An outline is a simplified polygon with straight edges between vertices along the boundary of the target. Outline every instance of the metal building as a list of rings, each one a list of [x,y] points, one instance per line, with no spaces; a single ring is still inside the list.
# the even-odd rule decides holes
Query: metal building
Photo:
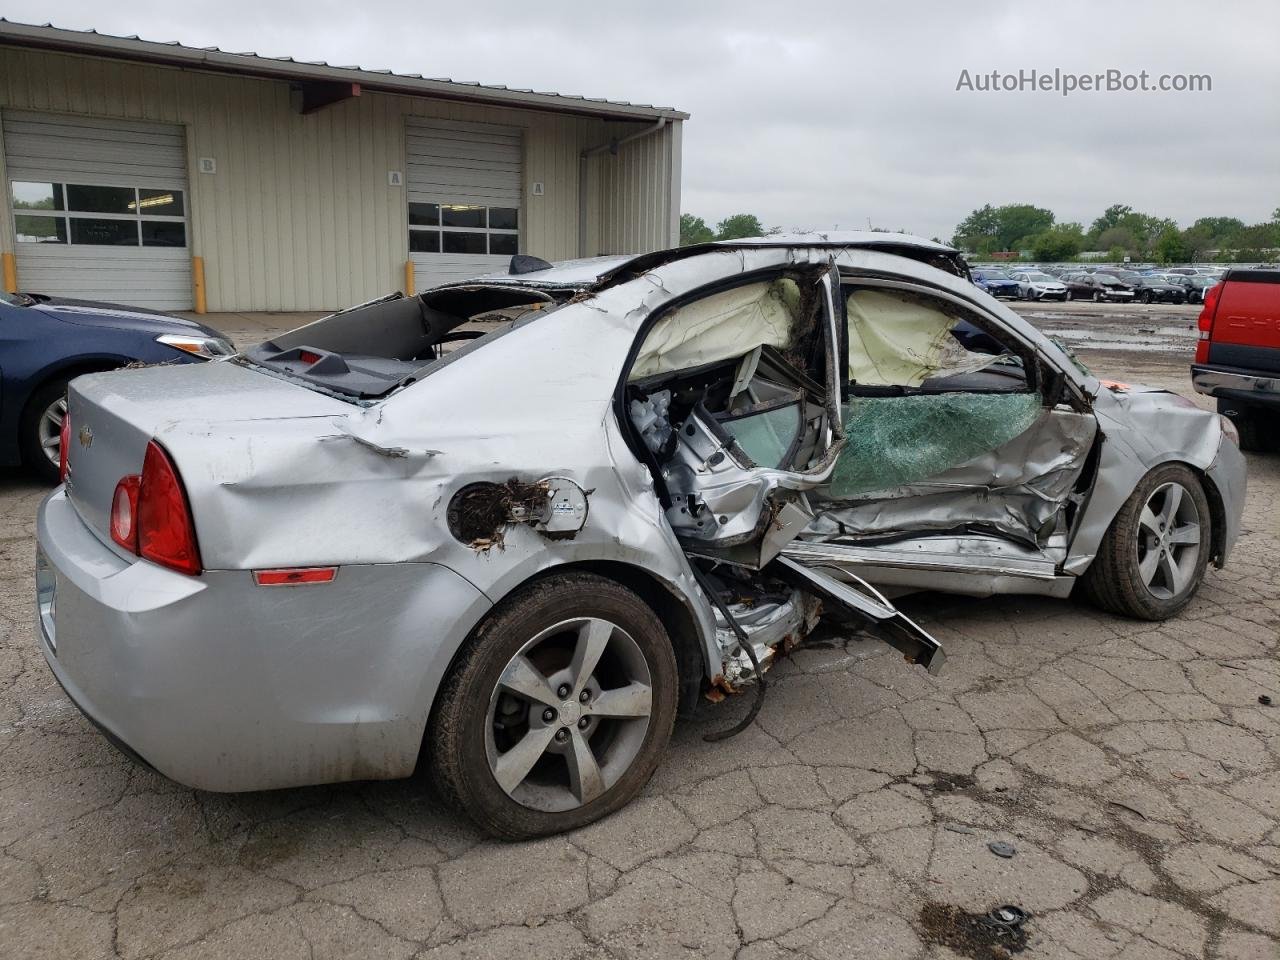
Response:
[[[608,253],[643,252],[675,244],[678,237],[682,112],[673,109],[448,81],[0,21],[0,181],[6,185],[0,211],[0,258],[5,288],[158,307],[218,311],[332,309],[401,289],[415,289],[504,267],[516,251],[551,259]]]

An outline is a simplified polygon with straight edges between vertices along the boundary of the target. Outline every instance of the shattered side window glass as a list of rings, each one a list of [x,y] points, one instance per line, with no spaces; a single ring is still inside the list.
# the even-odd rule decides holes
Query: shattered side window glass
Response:
[[[836,500],[926,480],[1005,444],[1032,427],[1044,411],[1038,394],[948,393],[944,394],[889,397],[853,397],[843,409],[848,442],[837,461],[828,494]]]
[[[928,379],[975,372],[996,363],[1000,356],[968,351],[951,332],[962,318],[945,310],[936,302],[904,292],[862,288],[853,290],[847,299],[849,357],[848,377],[851,383],[872,386],[918,387]]]

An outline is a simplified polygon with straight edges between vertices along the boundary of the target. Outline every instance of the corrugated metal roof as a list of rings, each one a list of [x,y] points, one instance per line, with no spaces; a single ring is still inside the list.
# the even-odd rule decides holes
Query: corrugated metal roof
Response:
[[[395,73],[390,70],[332,65],[322,61],[300,61],[290,57],[270,57],[251,52],[228,52],[215,47],[190,47],[174,41],[162,42],[99,33],[93,30],[79,31],[44,25],[23,24],[0,18],[0,43],[278,79],[334,81],[356,83],[371,90],[616,119],[687,119],[689,115],[673,108],[462,81]]]

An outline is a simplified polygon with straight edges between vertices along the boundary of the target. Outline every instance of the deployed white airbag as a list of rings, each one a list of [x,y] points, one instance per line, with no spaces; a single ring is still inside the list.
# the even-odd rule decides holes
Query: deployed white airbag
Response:
[[[932,377],[974,372],[996,362],[997,356],[966,351],[950,333],[958,319],[927,303],[895,293],[872,289],[857,289],[847,299],[847,316],[849,339],[849,377],[852,382],[865,385],[918,387]]]
[[[793,340],[794,316],[798,306],[799,292],[795,282],[784,279],[747,285],[718,293],[686,305],[658,321],[645,338],[629,376],[632,381],[663,373],[690,368],[745,355],[763,344],[784,350]]]

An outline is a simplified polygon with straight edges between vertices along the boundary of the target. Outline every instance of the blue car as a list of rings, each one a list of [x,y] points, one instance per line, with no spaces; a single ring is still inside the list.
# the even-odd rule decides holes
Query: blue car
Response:
[[[67,383],[78,375],[117,368],[135,362],[150,364],[199,362],[235,354],[231,343],[215,331],[194,321],[131,307],[0,291],[0,465],[22,464],[50,482],[58,481],[61,447],[61,427],[66,408],[65,397]]]
[[[1018,298],[1020,294],[1020,284],[1003,271],[988,269],[973,269],[971,272],[972,282],[993,297]]]

